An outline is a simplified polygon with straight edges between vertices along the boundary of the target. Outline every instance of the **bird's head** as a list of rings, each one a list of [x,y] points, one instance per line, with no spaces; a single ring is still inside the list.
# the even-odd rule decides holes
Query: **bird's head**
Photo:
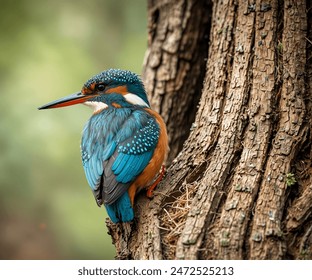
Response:
[[[98,74],[89,79],[83,86],[81,91],[57,100],[51,102],[38,108],[39,109],[43,109],[63,107],[81,103],[94,107],[95,111],[109,106],[113,106],[117,108],[122,107],[137,106],[150,107],[143,84],[139,76],[129,71],[116,69],[109,69]]]

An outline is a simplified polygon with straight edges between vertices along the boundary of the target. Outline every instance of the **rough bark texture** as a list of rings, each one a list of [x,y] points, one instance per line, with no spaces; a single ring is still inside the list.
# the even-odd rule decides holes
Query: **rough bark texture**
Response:
[[[211,6],[203,1],[178,1],[158,1],[149,3],[149,46],[145,68],[145,80],[155,108],[161,112],[167,122],[173,148],[172,157],[181,149],[181,142],[188,134],[184,121],[189,125],[190,120],[184,110],[192,111],[189,102],[196,100],[204,72],[204,84],[199,105],[191,131],[181,151],[173,161],[165,178],[158,188],[153,199],[149,201],[143,194],[138,197],[135,210],[137,218],[134,223],[113,225],[108,220],[108,227],[117,251],[117,258],[126,259],[312,259],[312,245],[311,117],[312,61],[312,0],[302,1],[258,0],[254,1],[232,0],[216,1]],[[206,69],[193,65],[195,57],[206,57],[193,52],[206,51],[209,44],[209,49]],[[208,26],[209,18],[212,19],[210,37],[206,38],[200,28]],[[187,42],[188,32],[197,39],[197,43]]]
[[[151,101],[152,108],[160,112],[168,126],[169,145],[171,149],[168,160],[169,164],[181,149],[184,142],[187,138],[189,134],[189,130],[195,118],[197,107],[201,94],[208,52],[208,41],[210,26],[210,1],[206,0],[201,1],[187,0],[170,1],[166,0],[159,1],[155,0],[150,0],[148,3],[148,27],[149,31],[148,42],[148,49],[145,56],[143,75],[147,91]]]

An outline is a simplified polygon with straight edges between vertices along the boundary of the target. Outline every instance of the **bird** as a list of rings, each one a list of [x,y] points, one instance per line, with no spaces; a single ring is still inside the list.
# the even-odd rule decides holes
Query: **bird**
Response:
[[[81,91],[48,103],[38,108],[39,110],[64,107],[82,103],[93,109],[93,114],[84,126],[81,142],[81,158],[87,181],[92,191],[98,206],[104,205],[108,215],[113,223],[124,223],[133,221],[135,216],[134,209],[135,197],[141,190],[146,189],[148,197],[152,197],[154,189],[162,179],[165,173],[164,165],[169,149],[167,131],[164,120],[156,111],[152,110],[142,81],[139,75],[127,70],[113,69],[108,69],[92,77],[84,83]]]

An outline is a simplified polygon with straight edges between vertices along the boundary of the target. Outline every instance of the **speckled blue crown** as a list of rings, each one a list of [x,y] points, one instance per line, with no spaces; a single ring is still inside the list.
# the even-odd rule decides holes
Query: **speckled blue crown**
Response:
[[[96,83],[108,83],[112,82],[124,84],[123,83],[129,84],[133,84],[137,83],[141,84],[142,82],[139,76],[136,74],[132,72],[127,70],[113,69],[109,69],[98,74],[89,79],[84,85],[84,87],[88,88],[91,84]]]

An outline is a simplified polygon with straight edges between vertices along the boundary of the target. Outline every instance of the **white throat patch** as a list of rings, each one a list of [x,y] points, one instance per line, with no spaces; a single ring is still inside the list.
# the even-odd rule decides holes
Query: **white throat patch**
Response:
[[[94,111],[94,113],[99,112],[103,110],[108,108],[108,105],[102,102],[92,101],[87,101],[83,103],[85,105],[93,109]]]

